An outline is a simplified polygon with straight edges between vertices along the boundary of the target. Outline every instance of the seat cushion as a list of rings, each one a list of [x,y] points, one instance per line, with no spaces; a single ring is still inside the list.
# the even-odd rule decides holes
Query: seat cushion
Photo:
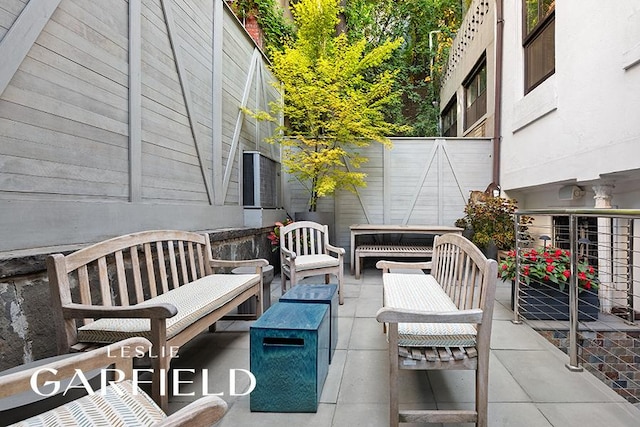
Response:
[[[140,307],[156,303],[169,303],[175,306],[178,312],[175,316],[167,319],[167,339],[170,339],[199,319],[212,312],[260,281],[260,276],[256,274],[213,274],[187,284],[139,304]],[[150,319],[109,319],[103,318],[78,328],[78,342],[113,343],[130,337],[141,336],[150,339]]]
[[[434,278],[430,275],[396,274],[384,274],[384,299],[386,307],[402,308],[435,312],[447,312],[458,311],[457,307]],[[476,329],[472,324],[460,323],[398,323],[399,345],[413,347],[429,347],[434,346],[439,347],[476,346]]]
[[[36,426],[40,427],[55,426],[106,426],[110,427],[117,426],[150,426],[157,423],[167,417],[149,396],[135,386],[129,381],[125,381],[111,385],[102,390],[98,390],[92,395],[88,395],[36,416],[29,418],[14,425],[14,426],[27,427]]]
[[[325,254],[317,254],[315,255],[302,255],[295,258],[295,267],[297,271],[313,270],[314,269],[332,267],[339,267],[339,259]]]

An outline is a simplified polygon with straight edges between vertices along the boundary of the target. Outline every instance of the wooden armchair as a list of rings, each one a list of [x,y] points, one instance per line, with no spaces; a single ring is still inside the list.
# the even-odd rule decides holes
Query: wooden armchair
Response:
[[[390,273],[389,269],[404,268],[426,269],[430,266],[426,263],[403,263],[384,261],[378,262],[377,267],[383,269],[383,307],[377,312],[377,321],[388,324],[390,375],[390,426],[397,427],[399,423],[475,423],[479,426],[487,426],[488,378],[491,326],[497,279],[497,264],[495,260],[489,260],[467,239],[459,235],[449,234],[436,237],[430,275]],[[426,370],[461,369],[475,371],[476,410],[399,410],[398,393],[400,387],[398,369]]]
[[[282,292],[286,292],[286,278],[290,278],[290,287],[295,286],[298,280],[306,277],[318,275],[325,275],[325,283],[329,283],[329,275],[334,274],[338,281],[339,304],[344,304],[344,295],[342,286],[343,278],[343,261],[345,250],[329,244],[328,231],[328,226],[309,221],[299,221],[280,227],[280,249]]]

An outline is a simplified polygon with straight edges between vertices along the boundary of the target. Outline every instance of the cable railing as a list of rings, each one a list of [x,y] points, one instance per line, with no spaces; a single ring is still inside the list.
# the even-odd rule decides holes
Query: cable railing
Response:
[[[515,323],[526,322],[568,354],[568,369],[578,371],[587,369],[632,403],[640,403],[640,325],[637,321],[640,302],[640,210],[596,209],[556,210],[523,210],[516,213],[516,248],[508,254],[503,269],[512,268],[512,305]]]

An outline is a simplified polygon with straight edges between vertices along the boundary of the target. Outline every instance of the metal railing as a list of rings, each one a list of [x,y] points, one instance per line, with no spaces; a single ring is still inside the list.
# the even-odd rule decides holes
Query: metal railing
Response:
[[[515,258],[515,279],[512,283],[512,303],[515,323],[525,321],[567,352],[569,357],[568,369],[578,371],[585,367],[633,403],[640,402],[640,371],[636,362],[640,359],[640,327],[636,322],[636,307],[640,307],[640,264],[640,253],[636,240],[640,238],[640,228],[635,227],[640,218],[640,210],[599,209],[519,210],[515,216],[516,228],[516,250],[509,255]],[[529,224],[527,218],[533,218]]]

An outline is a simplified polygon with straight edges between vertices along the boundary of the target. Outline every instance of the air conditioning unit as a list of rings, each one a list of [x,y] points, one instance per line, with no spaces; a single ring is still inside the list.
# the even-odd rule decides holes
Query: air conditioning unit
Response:
[[[275,208],[279,205],[279,191],[280,165],[273,160],[265,156],[259,152],[251,151],[247,151],[243,153],[243,206],[248,207]]]

